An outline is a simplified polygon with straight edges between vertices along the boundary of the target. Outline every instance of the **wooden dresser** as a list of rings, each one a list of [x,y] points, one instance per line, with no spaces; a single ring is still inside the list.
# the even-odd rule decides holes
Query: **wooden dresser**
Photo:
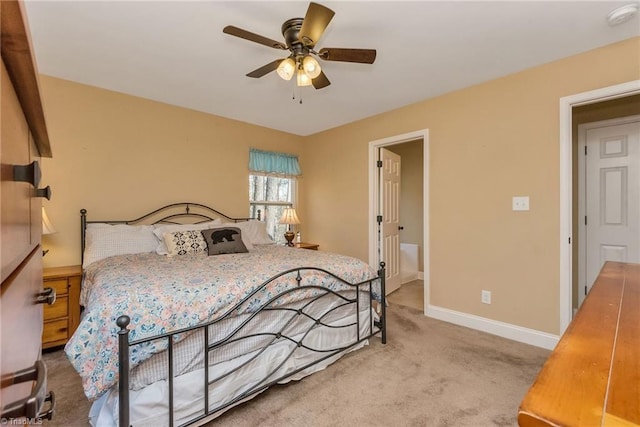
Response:
[[[1,49],[2,63],[0,70],[0,160],[1,165],[0,216],[1,251],[0,342],[0,369],[2,377],[0,392],[0,411],[3,424],[38,424],[39,419],[52,417],[52,412],[47,410],[46,400],[50,401],[50,410],[55,406],[51,395],[46,394],[46,368],[41,360],[41,342],[43,314],[43,303],[51,302],[51,295],[43,295],[42,277],[41,218],[42,197],[50,197],[50,190],[39,188],[40,173],[39,162],[41,156],[51,157],[51,153],[38,86],[38,74],[32,56],[29,34],[22,2],[3,0],[0,4]]]
[[[518,420],[521,427],[558,426],[640,426],[640,264],[606,262],[583,304],[545,364],[520,406]]]

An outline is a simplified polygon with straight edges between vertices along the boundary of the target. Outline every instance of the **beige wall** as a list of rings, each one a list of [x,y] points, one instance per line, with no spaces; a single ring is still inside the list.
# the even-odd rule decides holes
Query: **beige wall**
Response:
[[[80,260],[78,210],[86,207],[94,218],[132,216],[177,198],[212,204],[229,215],[245,215],[248,209],[247,160],[249,146],[300,153],[304,176],[300,183],[300,211],[304,240],[319,243],[323,248],[368,260],[368,142],[427,128],[430,136],[429,194],[430,256],[430,301],[432,305],[551,333],[559,333],[559,101],[561,97],[640,78],[640,39],[635,38],[333,129],[304,138],[217,117],[47,77],[41,81],[54,158],[43,163],[44,183],[52,186],[55,198],[45,205],[59,233],[42,239],[51,250],[45,259],[45,265],[77,264]],[[528,195],[532,199],[530,212],[511,212],[511,196]],[[491,306],[479,302],[482,288],[493,292]]]
[[[52,186],[53,200],[44,203],[50,218],[59,233],[43,237],[43,246],[51,250],[44,259],[45,266],[71,265],[80,263],[80,240],[79,210],[84,207],[93,220],[133,218],[165,204],[183,201],[205,203],[231,216],[248,216],[248,153],[250,147],[288,152],[296,154],[301,150],[300,137],[240,122],[54,78],[41,76],[41,84],[53,154],[53,159],[43,159],[43,184]],[[300,192],[304,192],[304,177],[300,181]]]
[[[307,233],[309,240],[320,241],[325,248],[367,259],[368,189],[368,142],[427,128],[430,136],[430,201],[430,303],[436,306],[555,334],[559,332],[559,98],[640,78],[640,38],[634,38],[366,119],[304,138],[304,157],[314,159],[305,166],[307,220],[313,226]],[[511,196],[530,195],[531,211],[512,212]],[[492,305],[480,303],[481,289],[492,290]]]

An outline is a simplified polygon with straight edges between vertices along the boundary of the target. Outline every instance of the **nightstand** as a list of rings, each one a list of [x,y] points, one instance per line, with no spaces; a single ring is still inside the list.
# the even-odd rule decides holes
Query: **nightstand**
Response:
[[[56,300],[54,304],[50,305],[44,305],[43,315],[44,321],[42,344],[43,349],[64,345],[72,335],[76,329],[80,321],[80,308],[79,301],[82,273],[82,268],[79,266],[73,266],[46,268],[43,271],[43,288],[55,288],[56,296]]]
[[[302,242],[300,243],[296,243],[295,242],[294,247],[303,249],[318,250],[319,246],[319,244],[311,243],[306,243]]]

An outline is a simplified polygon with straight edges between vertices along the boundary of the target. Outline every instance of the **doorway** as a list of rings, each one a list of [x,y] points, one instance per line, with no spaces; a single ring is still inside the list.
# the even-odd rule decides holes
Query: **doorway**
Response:
[[[622,98],[640,95],[640,80],[633,81],[569,96],[560,99],[560,142],[559,146],[560,172],[560,231],[559,235],[560,253],[560,277],[559,288],[560,334],[564,333],[573,316],[573,310],[577,305],[577,253],[578,247],[575,243],[574,238],[578,238],[577,203],[577,124],[574,120],[574,112],[580,108]]]
[[[419,227],[415,224],[409,229],[401,230],[407,234],[411,232],[420,234],[421,248],[421,255],[419,261],[423,273],[420,277],[422,286],[422,300],[420,305],[425,313],[428,306],[429,296],[429,255],[428,200],[428,180],[429,174],[428,163],[429,148],[428,141],[428,131],[427,129],[369,142],[369,263],[373,266],[378,266],[381,260],[379,242],[379,225],[377,221],[381,204],[380,187],[378,177],[378,169],[377,165],[378,153],[383,147],[392,151],[397,151],[405,144],[421,144],[422,151],[421,162],[422,175],[421,202],[412,218],[419,223]]]
[[[640,115],[636,115],[587,123],[578,125],[578,171],[579,206],[578,215],[579,232],[577,243],[579,247],[578,260],[577,308],[581,305],[605,261],[640,263]],[[617,99],[614,104],[624,108],[616,108],[623,113],[640,111],[640,95]],[[613,106],[600,109],[606,112],[612,111]]]

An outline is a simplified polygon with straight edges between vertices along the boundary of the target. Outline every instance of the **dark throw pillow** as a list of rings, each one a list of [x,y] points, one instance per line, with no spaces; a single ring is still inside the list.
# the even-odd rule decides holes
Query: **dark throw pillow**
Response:
[[[234,227],[223,227],[204,230],[201,232],[207,245],[208,255],[228,254],[237,253],[246,253],[248,251],[242,240],[241,232],[240,228]]]

